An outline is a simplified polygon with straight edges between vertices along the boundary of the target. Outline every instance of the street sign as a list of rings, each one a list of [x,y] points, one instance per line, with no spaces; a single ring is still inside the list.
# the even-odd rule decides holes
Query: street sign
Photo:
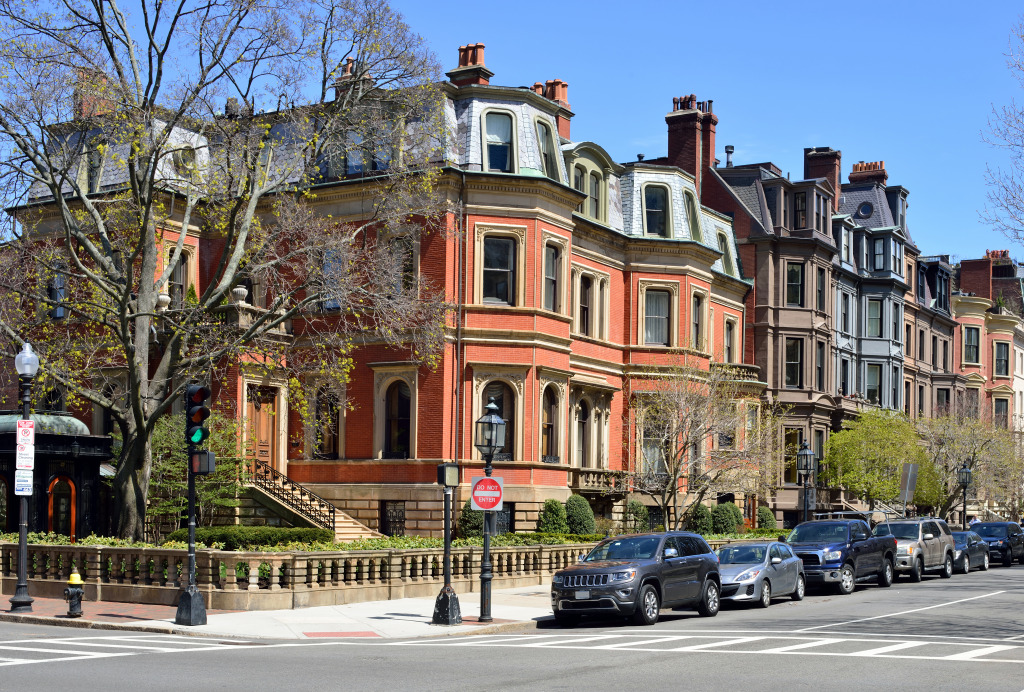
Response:
[[[15,496],[32,496],[32,490],[33,472],[26,470],[15,470]]]
[[[34,421],[30,420],[17,420],[17,428],[16,443],[23,444],[34,445]]]
[[[912,463],[904,463],[902,469],[900,486],[899,501],[905,506],[913,500],[918,471],[918,464]]]
[[[480,511],[500,511],[503,507],[503,478],[497,477],[480,477],[473,482],[471,492],[471,508]]]
[[[16,470],[26,470],[30,471],[34,469],[34,445],[28,444],[22,444],[20,443],[16,445],[16,451],[15,460]]]

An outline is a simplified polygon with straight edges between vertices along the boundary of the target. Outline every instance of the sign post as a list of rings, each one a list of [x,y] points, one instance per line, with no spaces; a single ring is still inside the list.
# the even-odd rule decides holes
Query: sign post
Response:
[[[903,516],[906,517],[906,508],[909,502],[913,501],[918,471],[918,464],[914,463],[904,463],[902,467],[899,498],[903,505]]]

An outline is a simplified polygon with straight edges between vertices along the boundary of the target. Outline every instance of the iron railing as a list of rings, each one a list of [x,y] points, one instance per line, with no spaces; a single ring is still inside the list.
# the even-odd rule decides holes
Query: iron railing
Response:
[[[334,531],[336,510],[334,505],[265,463],[256,459],[248,459],[249,469],[248,483],[266,493],[296,513],[317,526]]]

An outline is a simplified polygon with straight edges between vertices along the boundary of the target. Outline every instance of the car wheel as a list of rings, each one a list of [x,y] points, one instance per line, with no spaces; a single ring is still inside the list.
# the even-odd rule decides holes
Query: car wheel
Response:
[[[569,613],[560,610],[554,612],[554,619],[557,624],[568,626],[573,626],[579,622],[580,616],[574,613]]]
[[[641,587],[638,598],[638,603],[636,611],[633,616],[634,623],[642,625],[652,625],[656,623],[658,619],[660,611],[660,599],[656,588],[652,584],[647,584]]]
[[[768,608],[771,604],[771,585],[767,580],[763,580],[761,587],[760,596],[758,600],[757,605],[762,608]]]
[[[988,571],[990,564],[989,556],[986,550],[982,564],[980,568],[983,571]]]
[[[893,582],[894,570],[892,561],[887,558],[883,558],[883,565],[878,575],[878,586],[885,588],[891,586]]]
[[[944,561],[942,570],[940,573],[940,577],[947,579],[953,577],[953,560],[951,555],[947,554]]]
[[[696,609],[699,614],[705,617],[714,617],[719,612],[720,604],[720,594],[718,585],[714,581],[706,580],[701,597]]]
[[[855,576],[853,568],[851,564],[844,564],[840,571],[840,580],[837,584],[837,591],[841,594],[846,595],[852,593],[855,588]]]
[[[1013,565],[1013,560],[1011,552],[1007,551],[1003,558],[1002,562],[1004,567],[1009,567]]]
[[[806,592],[806,584],[804,575],[799,575],[797,581],[796,589],[794,591],[791,596],[794,601],[802,601]]]
[[[964,574],[968,574],[971,570],[969,557],[965,551],[962,556],[962,563],[960,567],[960,571]]]
[[[918,557],[914,562],[914,566],[909,575],[912,582],[920,582],[922,578],[924,567],[922,558]]]

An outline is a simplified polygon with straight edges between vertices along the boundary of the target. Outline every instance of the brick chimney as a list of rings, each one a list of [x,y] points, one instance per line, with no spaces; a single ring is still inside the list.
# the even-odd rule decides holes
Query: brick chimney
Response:
[[[484,58],[485,43],[476,43],[459,47],[459,62],[458,67],[446,73],[452,83],[456,86],[479,85],[488,85],[490,79],[494,73],[485,67]]]
[[[106,75],[99,71],[83,68],[77,71],[77,81],[73,93],[73,110],[75,119],[98,117],[112,112],[115,108],[115,101],[110,98],[111,94],[108,88],[108,79]]]
[[[993,299],[993,288],[992,277],[993,257],[991,252],[987,251],[985,257],[980,259],[962,260],[960,264],[959,286],[961,290],[991,300]]]
[[[826,178],[834,190],[833,207],[836,213],[839,209],[839,200],[841,193],[841,151],[833,150],[829,147],[804,148],[804,179]]]
[[[715,138],[718,119],[713,113],[713,101],[697,101],[694,93],[687,96],[673,98],[673,110],[665,117],[668,128],[668,163],[695,175],[697,191],[701,192],[703,172],[714,165],[715,157]]]
[[[888,176],[885,170],[884,161],[865,162],[861,161],[854,164],[848,179],[851,184],[869,182],[874,182],[884,186],[886,183]]]

